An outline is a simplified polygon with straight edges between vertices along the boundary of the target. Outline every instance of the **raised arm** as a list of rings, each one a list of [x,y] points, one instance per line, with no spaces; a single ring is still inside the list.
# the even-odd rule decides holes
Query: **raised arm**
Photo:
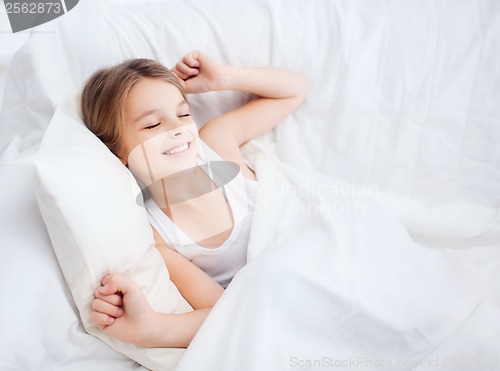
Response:
[[[280,68],[259,68],[241,67],[219,64],[201,52],[194,51],[187,54],[173,67],[173,72],[181,79],[189,93],[195,93],[224,90],[237,90],[254,94],[258,97],[239,108],[224,114],[205,124],[200,131],[200,137],[225,158],[235,156],[235,149],[252,139],[257,137],[273,128],[287,116],[299,107],[307,94],[309,82],[307,77],[303,74]]]

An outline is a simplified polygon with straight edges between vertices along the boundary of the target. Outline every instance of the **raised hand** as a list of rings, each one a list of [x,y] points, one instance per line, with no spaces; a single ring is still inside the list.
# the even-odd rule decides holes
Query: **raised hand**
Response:
[[[224,71],[226,66],[215,62],[212,58],[199,51],[191,51],[184,56],[172,69],[172,72],[178,77],[188,93],[201,93],[221,89],[221,86],[224,79]]]

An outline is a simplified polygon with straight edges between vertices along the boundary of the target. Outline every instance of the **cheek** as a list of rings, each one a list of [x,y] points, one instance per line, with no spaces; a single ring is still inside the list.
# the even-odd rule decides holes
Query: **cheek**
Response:
[[[197,126],[194,122],[191,123],[184,126],[186,132],[192,139],[195,144],[197,144],[200,138],[199,137],[199,132]]]
[[[144,154],[143,147],[140,145],[132,149],[128,155],[127,161],[129,170],[131,171],[134,176],[144,184],[147,185],[151,184],[155,180],[151,179],[151,175],[148,169],[148,162]]]

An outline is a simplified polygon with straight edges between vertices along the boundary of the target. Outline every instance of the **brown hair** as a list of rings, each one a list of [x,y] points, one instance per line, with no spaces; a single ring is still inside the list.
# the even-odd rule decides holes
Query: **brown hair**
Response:
[[[117,157],[120,150],[121,140],[124,124],[124,115],[126,100],[130,89],[139,81],[144,78],[160,79],[168,82],[177,87],[186,101],[186,92],[174,74],[159,62],[148,59],[141,58],[127,60],[115,66],[99,70],[90,77],[82,91],[81,107],[84,123]]]

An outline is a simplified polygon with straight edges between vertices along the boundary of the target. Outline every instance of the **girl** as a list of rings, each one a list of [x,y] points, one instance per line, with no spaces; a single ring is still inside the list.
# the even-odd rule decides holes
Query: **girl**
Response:
[[[122,276],[110,275],[103,277],[101,286],[96,289],[92,315],[95,323],[103,330],[123,341],[146,347],[186,347],[234,275],[245,263],[250,221],[244,202],[240,202],[245,194],[251,200],[255,193],[256,177],[242,157],[240,147],[248,141],[261,135],[275,126],[286,116],[298,108],[306,95],[308,82],[304,75],[283,69],[271,68],[246,68],[219,64],[198,50],[187,53],[171,71],[155,61],[144,59],[128,60],[116,66],[98,71],[89,79],[82,93],[82,112],[85,123],[131,171],[145,190],[144,202],[152,226],[157,248],[163,257],[172,281],[195,311],[183,314],[160,314],[153,311],[136,283]],[[258,97],[239,108],[207,122],[199,131],[191,117],[186,94],[222,90],[238,90],[254,94]]]

